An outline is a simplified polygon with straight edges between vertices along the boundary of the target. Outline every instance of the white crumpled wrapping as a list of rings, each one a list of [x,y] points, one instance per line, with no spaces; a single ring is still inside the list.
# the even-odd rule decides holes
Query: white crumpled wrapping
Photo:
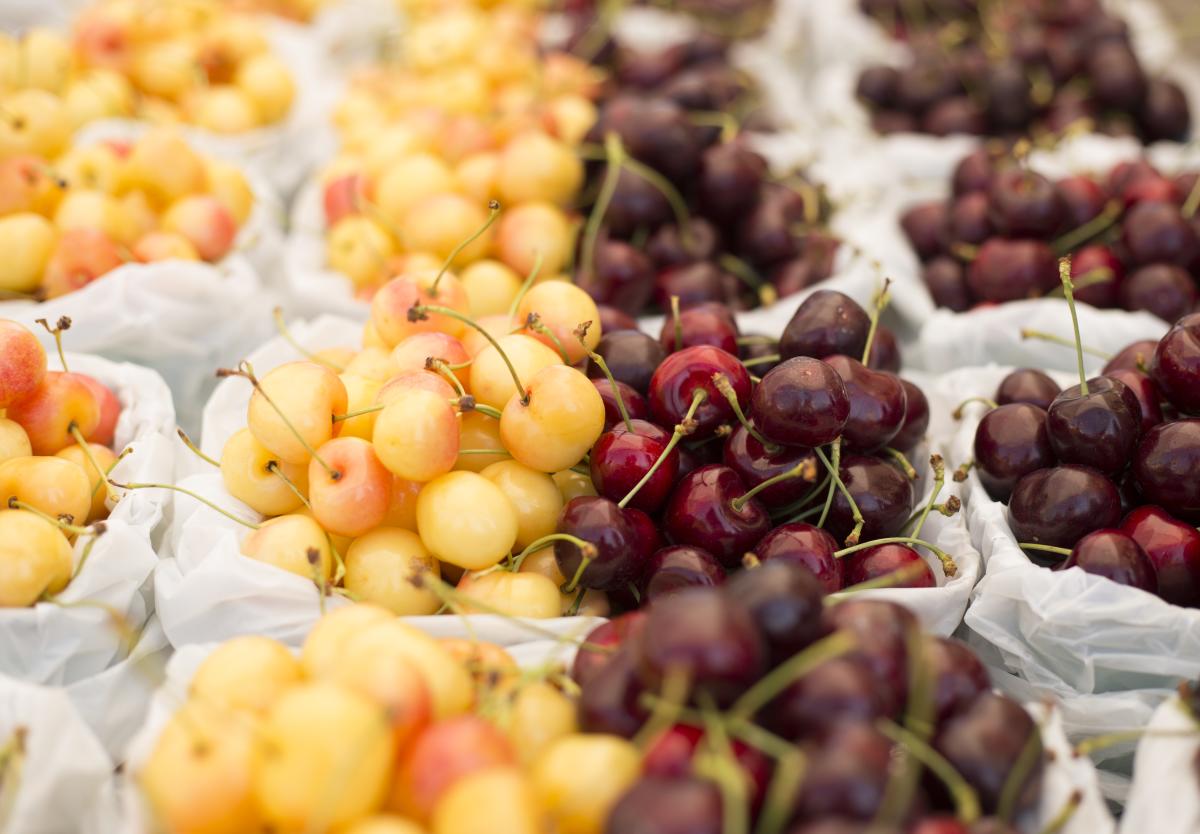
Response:
[[[136,725],[137,664],[127,660],[130,641],[138,643],[134,654],[146,655],[160,646],[148,621],[152,608],[151,580],[157,559],[152,541],[164,517],[165,497],[155,491],[137,490],[127,492],[113,510],[82,571],[58,596],[61,605],[43,601],[29,608],[0,610],[0,674],[46,686],[65,687],[83,716],[105,742],[115,742]],[[128,446],[134,450],[113,469],[110,477],[119,482],[170,482],[174,476],[174,413],[169,392],[159,376],[145,368],[82,355],[67,354],[69,368],[90,375],[111,388],[123,405],[113,445],[118,452]],[[50,355],[50,367],[60,367],[56,354]],[[83,540],[74,547],[77,559],[84,548]]]
[[[0,676],[0,746],[9,744],[17,730],[24,734],[23,750],[4,773],[4,782],[0,789],[0,830],[17,834],[63,834],[67,832],[114,832],[118,829],[102,824],[112,822],[115,794],[111,760],[62,690]]]
[[[1175,698],[1161,705],[1154,714],[1137,748],[1132,789],[1124,813],[1120,830],[1124,834],[1193,834],[1200,829],[1200,768],[1197,763],[1200,755],[1200,725],[1179,699]]]
[[[1172,605],[1149,593],[1120,585],[1079,569],[1054,571],[1034,565],[1018,547],[1008,524],[1006,505],[990,499],[974,472],[964,485],[965,513],[972,540],[984,558],[984,575],[977,586],[965,619],[969,642],[991,652],[1014,679],[997,676],[997,684],[1018,697],[1032,697],[1033,691],[1062,700],[1064,726],[1072,738],[1144,727],[1156,705],[1169,696],[1180,680],[1200,677],[1200,611]],[[990,367],[962,369],[943,376],[935,386],[938,397],[947,403],[975,396],[991,397],[1010,368]],[[971,405],[946,449],[951,466],[972,459],[975,430],[984,411],[983,405]],[[1129,750],[1116,747],[1098,754],[1104,760]],[[1056,373],[1059,384],[1072,385],[1078,378]]]

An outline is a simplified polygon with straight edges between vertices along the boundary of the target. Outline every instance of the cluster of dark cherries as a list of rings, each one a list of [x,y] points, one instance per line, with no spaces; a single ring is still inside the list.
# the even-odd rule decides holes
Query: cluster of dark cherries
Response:
[[[1054,182],[1030,169],[1003,148],[983,146],[961,160],[954,171],[950,199],[913,206],[902,215],[901,227],[923,264],[923,277],[937,305],[961,312],[978,305],[1039,297],[1059,291],[1058,256],[1071,255],[1077,299],[1096,307],[1146,310],[1170,322],[1196,308],[1200,278],[1200,177],[1194,171],[1169,178],[1143,160],[1119,163],[1102,179],[1079,173]]]
[[[918,132],[936,135],[963,134],[1002,136],[1039,134],[1060,135],[1074,126],[1085,125],[1093,132],[1135,136],[1144,141],[1186,141],[1191,129],[1191,113],[1184,91],[1170,79],[1149,77],[1132,48],[1126,21],[1102,9],[1100,0],[1021,0],[989,4],[968,0],[861,0],[861,8],[909,45],[912,55],[904,67],[872,66],[859,75],[857,96],[872,112],[873,127],[880,133]]]
[[[1200,608],[1200,535],[1195,526],[1200,519],[1200,419],[1188,415],[1200,414],[1200,313],[1183,316],[1160,341],[1135,341],[1108,361],[1099,377],[1085,381],[1080,358],[1081,384],[1062,391],[1046,374],[1030,369],[1016,370],[1002,381],[993,407],[981,420],[974,440],[974,468],[990,497],[1007,503],[1012,533],[1034,561],[1063,568],[1076,567],[1119,583],[1148,591],[1173,604]]]
[[[555,542],[556,557],[565,577],[577,577],[579,586],[606,591],[617,610],[633,608],[688,585],[717,585],[746,562],[790,561],[805,566],[829,592],[890,576],[895,584],[914,587],[936,586],[936,575],[910,542],[869,543],[898,536],[914,519],[914,470],[903,455],[918,446],[928,426],[929,405],[921,389],[896,375],[900,360],[892,334],[852,299],[836,291],[818,290],[800,305],[777,342],[761,336],[742,336],[729,309],[713,302],[690,307],[665,321],[660,340],[644,334],[609,309],[602,309],[604,335],[587,369],[606,403],[606,430],[591,450],[589,464],[597,495],[572,498],[563,509],[557,530],[576,538]]]
[[[717,301],[739,311],[800,291],[831,276],[839,241],[826,229],[832,208],[820,189],[799,175],[773,180],[766,162],[732,127],[770,129],[752,103],[755,94],[747,79],[728,63],[729,40],[704,33],[689,42],[653,51],[636,51],[614,44],[595,59],[610,69],[612,82],[589,138],[597,150],[613,134],[633,164],[615,164],[611,156],[590,161],[585,209],[600,221],[595,249],[577,259],[576,282],[598,301],[633,315],[668,311],[671,297],[678,297],[684,306]]]
[[[805,834],[1017,834],[1012,820],[1038,803],[1045,757],[1039,728],[1020,704],[991,690],[985,667],[965,643],[922,633],[913,613],[896,603],[858,598],[832,600],[811,573],[787,560],[771,560],[733,576],[722,588],[690,588],[657,600],[647,610],[627,613],[594,629],[577,656],[571,673],[581,687],[579,714],[584,730],[647,739],[642,775],[615,805],[605,830],[611,834],[711,834],[753,829]],[[713,758],[735,763],[737,778],[722,784]],[[921,770],[932,759],[943,767]],[[728,820],[747,821],[740,829]]]

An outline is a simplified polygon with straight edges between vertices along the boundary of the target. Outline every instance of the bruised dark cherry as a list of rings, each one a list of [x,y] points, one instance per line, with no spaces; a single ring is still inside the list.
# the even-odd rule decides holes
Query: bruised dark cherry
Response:
[[[800,567],[812,574],[820,583],[826,593],[833,593],[844,588],[842,560],[834,555],[838,548],[837,541],[823,529],[804,522],[792,522],[776,527],[760,540],[754,551],[764,566],[777,562],[784,562]]]
[[[653,554],[647,566],[641,589],[641,597],[643,604],[689,587],[715,586],[724,583],[726,573],[714,556],[701,548],[677,545],[660,549]]]
[[[1086,535],[1075,544],[1070,555],[1062,564],[1062,570],[1078,567],[1086,572],[1103,577],[1119,584],[1137,588],[1154,593],[1157,588],[1157,580],[1153,565],[1136,541],[1127,533],[1114,529],[1101,529]]]
[[[1040,370],[1028,368],[1020,368],[1006,375],[997,388],[995,401],[999,406],[1014,403],[1026,403],[1035,405],[1042,409],[1047,409],[1061,391],[1061,387],[1047,374]]]
[[[1034,471],[1022,477],[1015,485],[1009,503],[1009,520],[1012,531],[1018,541],[1070,548],[1085,535],[1095,530],[1116,526],[1120,516],[1120,497],[1114,484],[1097,470],[1077,465],[1064,465]]]

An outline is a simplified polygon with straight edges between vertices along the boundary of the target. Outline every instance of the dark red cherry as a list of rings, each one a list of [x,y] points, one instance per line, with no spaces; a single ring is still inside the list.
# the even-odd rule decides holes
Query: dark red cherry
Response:
[[[761,504],[754,498],[742,500],[747,489],[733,470],[725,466],[709,465],[696,470],[681,478],[671,495],[663,514],[663,527],[669,539],[675,543],[704,548],[713,554],[724,565],[731,568],[739,565],[744,554],[752,550],[770,528],[770,519]]]
[[[1139,62],[1129,45],[1115,41],[1108,41],[1095,46],[1087,58],[1087,72],[1090,79],[1092,92],[1100,103],[1111,109],[1136,112],[1146,95],[1147,81]]]
[[[660,691],[664,680],[673,671],[685,674],[695,693],[707,693],[721,706],[728,706],[757,681],[766,668],[766,649],[750,614],[742,604],[717,588],[689,588],[657,600],[649,609],[646,625],[639,639],[641,677],[650,691]]]
[[[1183,199],[1174,181],[1160,174],[1156,173],[1152,175],[1135,178],[1124,189],[1122,196],[1125,207],[1129,209],[1141,203],[1147,202],[1177,204]]]
[[[919,624],[910,609],[891,602],[863,599],[852,596],[825,609],[825,622],[830,631],[847,630],[858,640],[858,646],[848,656],[861,658],[873,672],[887,715],[895,715],[904,707],[908,691],[908,641],[919,632]]]
[[[922,639],[923,660],[933,685],[934,715],[938,724],[963,711],[981,694],[991,690],[991,683],[985,667],[976,654],[964,643],[958,640],[926,634]]]
[[[664,453],[672,434],[657,425],[641,420],[631,420],[632,432],[621,421],[600,437],[590,453],[590,471],[593,484],[600,495],[614,501],[619,501],[639,483]],[[633,497],[628,505],[652,513],[657,511],[667,499],[678,477],[679,456],[676,450],[672,448],[650,478]]]
[[[1141,340],[1128,345],[1112,357],[1105,365],[1102,370],[1102,374],[1108,374],[1115,370],[1124,369],[1144,371],[1150,367],[1152,361],[1159,342],[1154,340]]]
[[[961,159],[956,165],[952,179],[954,196],[960,196],[972,192],[986,192],[991,183],[995,170],[995,161],[993,156],[987,148],[980,147]]]
[[[902,215],[900,221],[902,229],[921,260],[927,260],[944,251],[944,232],[948,207],[944,202],[932,202],[917,205],[905,211]]]
[[[1014,487],[1009,504],[1009,520],[1012,531],[1018,541],[1070,548],[1085,535],[1096,530],[1115,526],[1120,519],[1120,497],[1114,484],[1097,470],[1075,465],[1064,465],[1035,471],[1022,477]]]
[[[952,204],[946,216],[947,227],[945,233],[946,239],[951,246],[955,244],[979,245],[992,235],[993,231],[989,215],[989,200],[987,194],[980,192],[970,192],[956,199]]]
[[[1122,226],[1122,243],[1133,264],[1169,263],[1184,267],[1189,266],[1200,251],[1200,242],[1190,224],[1182,215],[1178,204],[1163,202],[1141,202],[1130,209],[1125,215]]]
[[[683,68],[686,53],[682,44],[671,45],[665,48],[652,51],[632,49],[618,43],[616,53],[614,71],[617,78],[623,86],[651,90],[660,85]]]
[[[1139,158],[1133,160],[1121,162],[1114,166],[1109,173],[1107,180],[1107,189],[1109,193],[1124,200],[1127,189],[1140,180],[1159,177],[1158,170],[1144,158]]]
[[[724,277],[725,273],[713,263],[708,261],[700,261],[666,269],[658,273],[654,286],[654,301],[664,311],[671,309],[671,297],[678,297],[680,305],[683,309],[707,302],[722,302],[725,297]]]
[[[626,151],[634,158],[645,163],[677,184],[687,183],[699,170],[701,150],[686,110],[671,100],[662,97],[622,94],[608,102],[603,109],[598,127],[602,135],[613,130],[619,135]]]
[[[902,544],[882,544],[844,556],[844,580],[847,587],[888,576],[900,570],[905,570],[905,578],[894,586],[903,588],[930,588],[938,586],[933,571],[926,562],[914,549]]]
[[[1092,532],[1080,539],[1072,549],[1070,556],[1062,563],[1062,570],[1078,567],[1088,573],[1101,576],[1119,584],[1137,588],[1153,593],[1157,590],[1157,581],[1153,565],[1136,541],[1130,535],[1117,529],[1103,529]]]
[[[810,461],[815,471],[819,465],[813,452],[807,448],[778,446],[766,447],[750,434],[744,426],[738,425],[724,442],[722,462],[735,471],[746,486],[752,488],[769,479],[790,472],[805,461]],[[775,511],[801,499],[812,489],[812,482],[800,476],[783,480],[757,493],[755,498],[769,511]]]
[[[957,86],[955,78],[940,61],[930,59],[921,55],[916,61],[900,70],[897,85],[897,99],[900,107],[911,113],[923,113],[942,99],[954,94]]]
[[[596,247],[594,271],[581,264],[577,274],[577,283],[598,303],[613,307],[631,316],[639,315],[650,301],[654,286],[654,271],[651,262],[642,252],[623,241],[609,238],[601,240]],[[605,335],[609,334],[609,328],[605,327],[602,331]]]
[[[617,404],[617,396],[612,386],[607,379],[600,378],[591,380],[600,394],[604,407],[605,414],[604,431],[610,431],[615,426],[621,423],[623,419]],[[649,407],[645,398],[634,389],[622,382],[617,382],[616,388],[620,393],[621,399],[631,419],[637,420],[646,419],[649,415]]]
[[[878,110],[871,115],[871,127],[878,133],[882,135],[889,135],[903,133],[914,133],[918,131],[919,125],[918,119],[911,114],[895,110]]]
[[[834,593],[844,588],[842,560],[834,555],[838,548],[837,541],[825,530],[803,522],[793,522],[778,526],[764,536],[755,548],[754,553],[762,561],[764,566],[776,562],[785,562],[805,569],[818,580],[826,593]]]
[[[1161,506],[1178,519],[1194,523],[1200,522],[1200,478],[1195,476],[1200,470],[1200,419],[1183,419],[1153,427],[1146,435],[1137,450],[1133,463],[1133,471],[1139,487],[1147,502]]]
[[[769,730],[792,742],[827,734],[839,722],[852,721],[873,722],[886,716],[886,705],[878,691],[878,683],[864,660],[856,657],[839,657],[822,663],[792,683],[766,707],[760,720]]]
[[[1063,202],[1054,183],[1041,175],[1025,169],[1013,167],[997,172],[992,178],[987,194],[990,221],[999,234],[1009,237],[1043,239],[1053,236],[1060,227],[1064,213]]]
[[[695,187],[700,210],[706,216],[721,224],[727,224],[741,218],[754,209],[759,197],[760,188],[767,172],[767,161],[740,141],[717,143],[704,151],[701,160],[700,175]]]
[[[1059,180],[1055,185],[1062,201],[1063,213],[1061,223],[1062,231],[1070,231],[1083,226],[1101,214],[1107,201],[1107,196],[1104,190],[1095,179],[1084,175],[1073,175]]]
[[[806,214],[811,211],[806,204],[805,198],[791,188],[773,183],[766,183],[761,190],[757,203],[751,211],[740,219],[737,234],[737,251],[740,256],[761,268],[765,269],[799,255],[799,243],[794,232],[795,226],[806,221]]]
[[[677,545],[660,549],[653,554],[646,569],[641,588],[641,597],[643,604],[690,587],[705,587],[723,584],[726,573],[714,556],[701,548]]]
[[[1187,141],[1191,126],[1191,114],[1187,98],[1180,86],[1172,81],[1160,78],[1148,79],[1146,93],[1140,109],[1139,120],[1146,142],[1164,141],[1177,142]]]
[[[870,723],[844,722],[834,726],[827,735],[803,748],[808,766],[796,801],[795,812],[798,820],[811,822],[816,820],[845,819],[868,823],[876,817],[887,793],[892,765],[892,743]]]
[[[646,776],[639,779],[616,803],[608,817],[604,830],[606,834],[717,834],[722,834],[723,826],[721,795],[714,782],[694,778],[674,779]]]
[[[665,317],[660,334],[660,347],[668,354],[683,348],[705,345],[719,348],[733,355],[738,355],[738,328],[733,313],[723,303],[706,302],[682,310],[677,320],[671,313]]]
[[[655,520],[649,514],[635,507],[624,507],[623,512],[627,522],[634,533],[634,555],[637,565],[637,574],[634,580],[638,580],[645,575],[646,568],[653,554],[663,547],[665,543],[658,525]]]
[[[1139,351],[1139,356],[1144,356],[1151,374],[1168,400],[1183,413],[1200,414],[1200,315],[1190,315],[1181,320],[1152,348],[1145,353]]]
[[[738,356],[744,362],[755,361],[753,366],[756,375],[761,376],[778,365],[780,361],[778,357],[778,341],[763,334],[747,334],[742,337],[742,343],[739,347]]]
[[[661,425],[673,427],[682,422],[690,407],[696,392],[704,390],[705,396],[693,415],[694,430],[690,438],[697,440],[711,436],[719,425],[733,423],[736,419],[729,401],[720,393],[713,381],[714,375],[722,375],[727,378],[743,410],[750,403],[751,385],[749,372],[734,355],[710,346],[695,346],[671,354],[661,363],[652,376],[649,388],[650,409],[655,421]]]
[[[878,458],[859,455],[843,455],[840,470],[843,482],[854,499],[865,521],[860,540],[864,542],[897,534],[911,513],[914,498],[912,482],[895,466]],[[843,540],[852,532],[854,524],[848,502],[840,490],[836,488],[826,528],[839,540]]]
[[[687,724],[675,724],[651,742],[644,754],[642,768],[643,776],[674,778],[684,778],[694,775],[694,759],[705,737],[705,732],[701,728]],[[757,749],[733,738],[730,743],[736,763],[745,777],[749,778],[752,789],[749,799],[752,807],[757,807],[763,801],[772,771],[770,759]]]
[[[991,127],[1001,133],[1020,130],[1028,124],[1035,114],[1032,85],[1027,71],[1021,60],[1014,58],[996,60],[989,66],[985,76],[985,94],[988,100],[988,114]]]
[[[892,438],[891,445],[900,451],[907,452],[913,449],[924,439],[930,420],[929,402],[921,388],[906,379],[900,379],[905,391],[905,417],[899,432]]]
[[[606,331],[594,350],[604,361],[615,379],[628,385],[643,395],[647,392],[654,371],[666,356],[665,350],[653,338],[637,330],[620,330],[612,333]],[[587,366],[587,376],[596,379],[604,379],[603,373],[597,364],[589,360]]]
[[[936,306],[948,308],[956,312],[964,312],[972,306],[972,296],[966,280],[966,271],[960,261],[948,256],[936,256],[922,267],[922,278],[928,288]]]
[[[584,642],[577,653],[571,669],[571,677],[576,683],[583,685],[597,672],[607,667],[608,663],[616,656],[616,650],[630,640],[636,639],[645,622],[646,614],[642,611],[632,611],[604,622],[589,632]]]
[[[895,374],[899,372],[901,365],[901,359],[899,345],[893,331],[884,325],[878,325],[872,341],[868,358],[865,364],[870,369],[876,371],[885,371]]]
[[[832,273],[831,265],[823,258],[814,257],[807,251],[799,256],[782,262],[773,269],[770,279],[782,299],[800,292],[829,278]]]
[[[829,443],[842,434],[850,414],[850,400],[846,386],[838,372],[830,365],[817,359],[796,357],[785,361],[764,375],[761,382],[754,389],[750,413],[757,428],[768,440],[785,445],[812,447]]]
[[[609,334],[624,330],[637,330],[637,322],[630,314],[611,306],[603,304],[598,304],[598,310],[600,319],[601,333]]]
[[[1088,466],[1110,476],[1117,474],[1127,466],[1139,439],[1142,414],[1135,394],[1122,382],[1112,377],[1098,377],[1088,381],[1088,393],[1083,393],[1081,386],[1073,386],[1060,393],[1047,410],[1046,427],[1052,448],[1060,462]]]
[[[1030,715],[1015,701],[993,692],[983,692],[974,699],[967,708],[947,721],[935,739],[935,747],[975,791],[985,814],[996,814],[1010,776],[1019,764],[1025,768],[1026,748],[1033,747],[1034,755],[1024,775],[1018,774],[1015,811],[1020,813],[1034,806],[1040,796],[1043,766],[1042,746],[1038,729]]]
[[[619,238],[630,239],[642,229],[653,232],[673,219],[672,208],[662,192],[654,184],[623,168],[618,175],[616,187],[608,210],[604,216],[604,222],[609,232]]]
[[[611,655],[601,671],[585,677],[577,704],[580,728],[586,732],[611,734],[631,739],[646,721],[649,713],[639,700],[646,691],[638,672],[638,652],[632,642],[619,647],[615,654]]]
[[[1108,308],[1118,306],[1120,298],[1120,287],[1125,277],[1125,267],[1109,247],[1101,245],[1091,245],[1083,248],[1073,255],[1071,265],[1071,276],[1075,284],[1074,296],[1076,300],[1102,308]]]
[[[824,635],[822,616],[825,589],[820,581],[806,568],[780,558],[763,561],[761,565],[737,572],[727,584],[727,592],[748,610],[766,645],[771,666],[779,665]]]
[[[898,70],[893,67],[885,65],[876,65],[865,68],[859,76],[855,91],[858,98],[875,107],[882,107],[890,105],[895,99],[899,74]]]
[[[1161,390],[1151,377],[1137,370],[1120,369],[1105,374],[1105,376],[1123,383],[1138,401],[1140,417],[1140,430],[1142,434],[1162,422],[1164,418],[1161,405],[1163,398]]]
[[[720,234],[710,222],[701,217],[691,217],[687,225],[687,234],[682,234],[679,226],[675,224],[664,225],[655,232],[647,242],[645,252],[659,270],[714,259],[720,250]]]
[[[602,589],[622,588],[640,574],[639,553],[635,533],[621,509],[611,500],[594,496],[579,496],[568,501],[560,516],[557,529],[593,544],[598,551],[580,574],[580,584],[584,587]],[[556,561],[564,577],[573,578],[579,571],[583,557],[580,548],[572,542],[560,540],[554,543]]]
[[[1027,403],[1011,403],[1000,406],[984,415],[976,431],[974,444],[975,466],[982,485],[994,500],[1007,501],[1019,479],[1031,472],[1055,465],[1056,460],[1046,427],[1046,412],[1038,406]]]
[[[987,132],[988,126],[984,113],[974,101],[966,96],[955,96],[942,100],[933,106],[921,119],[921,131],[937,136],[948,136],[956,134],[981,135]]]
[[[723,446],[714,440],[699,443],[694,445],[682,444],[676,447],[680,454],[680,463],[679,474],[680,478],[704,466],[722,462],[721,452]]]
[[[801,356],[819,359],[838,354],[861,357],[865,347],[870,328],[870,317],[857,302],[840,292],[832,290],[817,290],[801,303],[785,327],[780,339],[779,352],[784,359]]]
[[[849,412],[842,434],[845,448],[851,451],[871,452],[888,445],[903,425],[906,411],[906,392],[900,380],[895,374],[872,371],[853,358],[839,355],[828,357],[825,361],[842,378],[849,401]]]
[[[1130,274],[1120,288],[1121,306],[1130,311],[1145,310],[1168,322],[1173,322],[1193,309],[1198,299],[1196,284],[1187,271],[1181,267],[1169,264],[1151,264],[1140,268]]]
[[[1047,374],[1039,369],[1023,368],[1013,371],[1004,377],[997,389],[995,400],[999,406],[1014,403],[1026,403],[1035,405],[1042,409],[1047,409],[1061,391],[1061,387]]]
[[[1043,296],[1059,284],[1057,260],[1052,249],[1040,240],[991,238],[982,245],[967,274],[967,284],[972,294],[980,300],[1003,302]]]
[[[1121,529],[1135,540],[1153,565],[1156,574],[1158,595],[1170,603],[1200,608],[1200,533],[1195,528],[1176,519],[1158,506],[1141,506],[1129,513],[1121,523]]]

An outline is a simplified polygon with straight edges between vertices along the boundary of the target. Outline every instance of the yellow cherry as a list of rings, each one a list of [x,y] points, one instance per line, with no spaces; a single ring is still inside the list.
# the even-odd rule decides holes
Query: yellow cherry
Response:
[[[34,604],[46,593],[55,594],[65,588],[71,577],[73,566],[73,555],[71,546],[58,527],[25,510],[2,509],[0,513],[0,607],[26,607]]]
[[[592,382],[581,372],[571,367],[557,365],[544,368],[528,381],[528,404],[515,394],[503,410],[501,422],[501,437],[506,447],[516,460],[534,469],[550,473],[571,467],[582,459],[603,431],[604,413],[601,397]]]
[[[303,673],[299,662],[287,647],[277,641],[258,635],[234,637],[217,647],[198,667],[189,687],[189,697],[220,710],[232,710],[260,714],[265,713],[288,689],[302,682]]]
[[[330,577],[332,569],[332,555],[325,531],[311,517],[291,513],[264,521],[257,530],[250,532],[241,544],[241,553],[246,556],[272,565],[310,580],[324,582]]]
[[[514,460],[504,460],[490,465],[479,473],[497,485],[508,498],[516,511],[518,520],[518,533],[515,545],[516,549],[522,549],[542,537],[555,532],[558,518],[565,503],[552,478],[546,473],[529,468]]]
[[[398,615],[416,616],[434,614],[442,606],[439,597],[431,591],[416,584],[413,580],[424,574],[436,580],[440,574],[437,560],[431,556],[416,533],[406,529],[379,527],[357,538],[345,555],[344,587],[358,599],[383,606]]]
[[[328,676],[337,664],[349,639],[372,625],[390,621],[394,615],[386,609],[376,605],[361,603],[339,608],[321,617],[311,630],[302,647],[300,661],[305,675],[311,679],[318,679]]]
[[[422,540],[431,553],[442,561],[470,570],[481,570],[493,566],[511,552],[517,533],[517,517],[512,505],[499,488],[486,478],[473,472],[453,471],[428,483],[417,498],[417,527]]]
[[[258,442],[248,428],[243,428],[230,437],[222,451],[220,459],[220,467],[223,483],[233,496],[264,516],[279,516],[296,511],[303,503],[296,491],[305,496],[308,491],[308,470],[306,465],[282,462]]]
[[[530,778],[537,801],[547,810],[561,834],[603,834],[611,808],[641,773],[641,756],[633,744],[618,736],[598,734],[573,734],[559,739],[548,746],[532,765]]]

